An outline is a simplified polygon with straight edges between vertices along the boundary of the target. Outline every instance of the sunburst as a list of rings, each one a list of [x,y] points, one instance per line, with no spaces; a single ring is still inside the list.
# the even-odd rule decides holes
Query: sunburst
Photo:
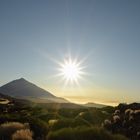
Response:
[[[65,59],[63,63],[59,63],[60,66],[59,71],[60,71],[59,75],[63,76],[63,79],[65,79],[67,84],[69,82],[73,83],[77,83],[78,85],[78,80],[83,77],[81,76],[85,73],[83,71],[84,67],[81,66],[81,62],[79,60],[79,62],[75,59],[76,60],[72,60],[71,58],[67,58],[69,59]]]

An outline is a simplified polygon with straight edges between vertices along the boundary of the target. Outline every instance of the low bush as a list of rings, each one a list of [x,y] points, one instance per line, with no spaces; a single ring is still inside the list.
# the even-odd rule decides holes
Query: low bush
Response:
[[[114,135],[102,128],[98,127],[79,127],[75,128],[65,128],[55,131],[49,133],[47,137],[47,140],[126,140],[128,139],[123,136],[119,135]]]
[[[29,128],[29,124],[28,123],[22,124],[24,123],[14,122],[7,122],[0,125],[0,139],[2,139],[6,140],[11,138],[12,134],[16,132],[18,130],[24,129],[28,129]]]
[[[12,140],[34,140],[32,139],[33,133],[28,129],[20,129],[22,130],[17,130],[12,136]]]

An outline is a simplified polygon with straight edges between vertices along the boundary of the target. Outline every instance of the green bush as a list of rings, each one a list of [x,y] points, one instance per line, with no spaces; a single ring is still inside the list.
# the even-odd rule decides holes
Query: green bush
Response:
[[[54,131],[60,129],[70,127],[74,128],[72,127],[76,127],[81,126],[79,127],[84,126],[91,126],[91,124],[87,121],[81,118],[77,118],[75,119],[65,119],[61,120],[63,119],[59,120],[58,120],[54,123],[50,125],[50,129]]]
[[[57,131],[50,132],[47,137],[47,140],[126,140],[128,139],[123,136],[119,135],[113,135],[107,131],[102,128],[96,127],[79,127],[75,128],[67,128],[61,129]]]

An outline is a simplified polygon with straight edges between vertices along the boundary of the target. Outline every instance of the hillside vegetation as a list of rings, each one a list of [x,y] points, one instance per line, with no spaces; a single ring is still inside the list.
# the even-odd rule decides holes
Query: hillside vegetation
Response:
[[[110,118],[112,113],[114,112],[115,108],[111,107],[107,107],[99,109],[97,108],[64,108],[56,107],[56,103],[54,108],[52,103],[52,106],[47,107],[47,104],[42,106],[39,104],[37,104],[24,100],[12,98],[4,95],[3,99],[4,98],[10,101],[6,104],[0,104],[0,139],[3,140],[66,140],[64,139],[71,140],[91,140],[89,139],[95,140],[93,139],[99,140],[103,139],[104,140],[124,140],[128,139],[123,136],[117,135],[110,132],[101,126],[105,119]]]

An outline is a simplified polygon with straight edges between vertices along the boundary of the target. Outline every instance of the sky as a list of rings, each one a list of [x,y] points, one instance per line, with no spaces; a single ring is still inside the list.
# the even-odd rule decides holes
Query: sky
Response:
[[[114,104],[121,102],[140,102],[140,23],[140,0],[11,0],[0,0],[0,85],[3,85],[10,81],[23,77],[28,80],[49,91],[55,95],[61,97],[63,97],[77,103],[92,102],[96,102]],[[82,61],[80,67],[86,67],[82,70],[87,74],[81,75],[82,79],[78,79],[78,84],[74,83],[69,83],[65,84],[65,81],[62,76],[55,76],[60,73],[58,69],[60,68],[59,63],[62,63],[70,56],[72,60],[77,59],[77,63]]]

